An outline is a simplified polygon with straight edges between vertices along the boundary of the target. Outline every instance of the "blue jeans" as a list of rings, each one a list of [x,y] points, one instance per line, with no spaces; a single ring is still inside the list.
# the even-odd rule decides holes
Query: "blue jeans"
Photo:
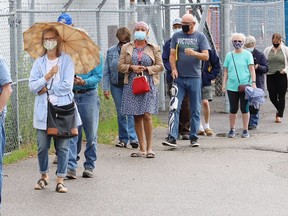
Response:
[[[94,89],[82,94],[75,94],[74,99],[78,109],[82,122],[82,126],[78,126],[79,135],[76,137],[70,139],[70,145],[69,156],[68,169],[74,171],[76,170],[77,166],[77,153],[81,152],[82,136],[82,130],[83,128],[85,133],[87,142],[86,143],[86,148],[84,153],[85,159],[84,165],[84,169],[95,169],[95,162],[97,159],[96,151],[98,135],[99,113],[100,105],[100,101],[98,95],[98,89]]]
[[[47,135],[47,131],[45,130],[41,130],[37,129],[37,135],[38,155],[38,161],[41,175],[42,174],[47,174],[49,171],[49,151],[52,137]],[[67,168],[69,152],[69,139],[54,139],[54,143],[56,150],[58,158],[57,166],[57,170],[56,172],[58,177],[66,177]]]
[[[182,103],[183,100],[186,92],[189,98],[190,110],[190,140],[196,140],[198,139],[197,132],[199,128],[200,124],[201,106],[201,82],[202,84],[201,78],[179,77],[175,80],[174,79],[174,84],[176,84],[178,88],[178,95],[177,93],[178,104],[177,109],[174,111],[170,111],[169,114],[169,125],[171,125],[171,127],[169,127],[169,137],[175,139],[175,141],[178,137],[179,119],[179,117],[180,111]],[[172,124],[171,121],[175,121]]]
[[[5,151],[6,142],[6,138],[4,124],[4,116],[3,111],[0,115],[0,145],[1,143],[0,152],[0,207],[1,209],[2,194],[2,190],[3,174],[3,158]]]
[[[250,114],[249,125],[249,126],[253,126],[257,127],[258,126],[259,116],[259,112],[256,114]]]
[[[137,141],[138,143],[138,139],[134,128],[134,117],[132,116],[122,115],[121,112],[121,105],[122,99],[123,87],[119,87],[112,84],[110,86],[111,93],[116,107],[117,114],[118,126],[119,141],[123,141],[126,145],[128,142],[128,141],[133,142]]]

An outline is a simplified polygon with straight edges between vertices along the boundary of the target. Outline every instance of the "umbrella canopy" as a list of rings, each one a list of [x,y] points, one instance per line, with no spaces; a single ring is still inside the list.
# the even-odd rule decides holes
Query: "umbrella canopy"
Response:
[[[75,72],[78,74],[86,74],[100,64],[100,49],[91,39],[85,32],[69,25],[64,24],[60,22],[48,22],[46,23],[35,23],[28,29],[23,33],[24,46],[24,50],[28,53],[35,59],[43,55],[44,49],[42,45],[41,40],[42,33],[47,27],[51,26],[55,27],[58,31],[62,39],[62,50],[71,56],[75,64]]]

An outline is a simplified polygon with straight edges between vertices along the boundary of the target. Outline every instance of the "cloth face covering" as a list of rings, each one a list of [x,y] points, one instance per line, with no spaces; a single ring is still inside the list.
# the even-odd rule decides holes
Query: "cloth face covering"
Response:
[[[186,33],[190,30],[190,25],[182,25],[182,31]]]
[[[240,49],[243,45],[245,43],[237,41],[233,41],[232,43],[234,48],[236,49]]]
[[[50,41],[45,41],[44,44],[43,43],[45,49],[48,50],[53,50],[57,45],[57,41],[55,40],[50,40],[52,41],[48,40]]]

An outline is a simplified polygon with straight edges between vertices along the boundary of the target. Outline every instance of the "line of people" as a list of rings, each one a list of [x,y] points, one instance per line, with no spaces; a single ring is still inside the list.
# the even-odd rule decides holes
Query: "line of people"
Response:
[[[136,150],[139,146],[139,151],[133,152],[130,157],[138,157],[155,158],[155,153],[153,149],[153,128],[152,115],[158,113],[158,93],[157,86],[160,81],[160,75],[165,65],[166,72],[167,90],[174,108],[169,110],[168,137],[161,143],[165,146],[177,147],[177,139],[189,140],[192,147],[199,147],[198,136],[206,134],[211,137],[214,133],[210,126],[210,109],[209,102],[213,100],[213,90],[212,86],[221,71],[219,58],[215,50],[210,47],[206,36],[195,29],[196,19],[190,14],[186,14],[181,18],[175,19],[172,24],[174,34],[164,45],[162,54],[158,45],[149,42],[149,27],[144,21],[136,22],[133,31],[134,40],[130,40],[132,33],[127,27],[120,27],[115,35],[120,42],[108,49],[105,62],[100,52],[100,65],[84,75],[74,70],[74,63],[69,55],[61,51],[61,38],[56,28],[50,27],[42,32],[42,45],[44,49],[43,55],[35,61],[32,67],[29,82],[30,91],[36,94],[34,109],[33,125],[37,130],[38,157],[40,177],[34,188],[36,190],[43,190],[49,184],[49,150],[52,139],[46,134],[47,120],[47,93],[53,105],[63,106],[75,101],[77,108],[77,123],[79,131],[79,136],[69,139],[53,139],[57,155],[57,178],[56,191],[65,194],[68,190],[64,184],[64,178],[77,179],[76,171],[82,144],[82,129],[86,136],[86,143],[83,178],[94,178],[93,172],[97,158],[97,135],[99,120],[100,101],[98,95],[98,85],[103,76],[103,91],[105,98],[109,99],[111,93],[116,107],[118,124],[118,142],[115,147],[125,147],[129,144]],[[259,122],[259,109],[250,106],[244,92],[238,92],[239,85],[248,84],[254,88],[258,87],[264,89],[265,74],[267,73],[267,86],[270,99],[276,109],[275,123],[281,123],[285,106],[285,95],[287,90],[288,48],[283,44],[281,35],[275,33],[272,37],[272,46],[265,49],[263,53],[256,49],[256,39],[252,36],[246,36],[240,33],[234,33],[230,39],[234,49],[226,55],[223,65],[223,74],[222,91],[228,94],[230,108],[229,115],[230,125],[229,138],[235,137],[236,115],[240,106],[242,114],[243,126],[242,139],[250,136],[248,130],[257,129]],[[4,119],[3,110],[12,91],[5,93],[11,83],[11,79],[7,74],[3,73],[2,91],[0,95],[1,125],[3,126]],[[134,94],[132,85],[134,78],[140,75],[145,75],[151,91],[138,95]],[[57,20],[68,25],[72,25],[72,18],[67,14],[62,14]],[[0,171],[2,175],[2,163],[5,144],[5,133],[2,129],[2,154]],[[203,109],[204,125],[201,124],[201,104]],[[6,70],[1,61],[1,72]],[[0,194],[2,186],[2,177],[0,183]]]

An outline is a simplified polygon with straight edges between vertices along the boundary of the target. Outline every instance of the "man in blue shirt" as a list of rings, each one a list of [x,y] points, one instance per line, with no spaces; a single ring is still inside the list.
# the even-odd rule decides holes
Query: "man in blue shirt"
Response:
[[[76,179],[77,157],[81,150],[82,144],[82,129],[83,127],[86,137],[86,148],[84,154],[85,158],[84,167],[84,171],[81,177],[88,178],[93,178],[93,170],[95,167],[95,161],[97,160],[96,149],[98,136],[97,131],[98,133],[99,118],[100,102],[98,94],[98,83],[102,80],[103,62],[103,58],[101,53],[100,55],[100,64],[93,70],[86,74],[76,74],[74,78],[74,88],[73,86],[74,99],[76,104],[82,121],[82,125],[78,127],[79,134],[78,137],[71,138],[70,141],[69,158],[67,172],[67,178],[72,179]]]
[[[12,82],[9,70],[7,65],[3,58],[0,55],[0,145],[1,143],[0,150],[0,206],[1,208],[2,194],[2,183],[3,179],[2,176],[3,162],[3,158],[5,150],[6,140],[5,129],[4,125],[6,109],[6,106],[12,92],[11,84]]]
[[[189,140],[190,126],[190,119],[189,98],[187,94],[186,94],[182,102],[179,119],[179,138],[183,140]],[[168,94],[171,99],[171,95],[170,91],[172,86],[173,80],[172,76],[171,75],[171,68],[169,60],[170,52],[171,37],[170,39],[166,41],[163,47],[162,57],[165,69],[166,69],[166,78],[168,93]],[[182,27],[181,23],[182,19],[180,18],[176,18],[172,23],[172,28],[174,33],[181,31],[182,31]]]
[[[178,103],[177,109],[173,110],[173,115],[169,114],[169,123],[174,118],[174,122],[169,129],[168,137],[162,143],[164,146],[177,147],[176,141],[178,134],[179,118],[180,108],[186,92],[188,94],[190,103],[190,143],[192,147],[199,147],[197,131],[198,131],[200,124],[201,102],[201,61],[207,61],[209,58],[208,49],[210,48],[206,36],[202,33],[196,31],[195,26],[196,22],[194,17],[190,14],[185,14],[182,18],[182,31],[175,33],[172,37],[171,42],[170,63],[172,72],[171,74],[175,84],[178,89],[177,95]]]

